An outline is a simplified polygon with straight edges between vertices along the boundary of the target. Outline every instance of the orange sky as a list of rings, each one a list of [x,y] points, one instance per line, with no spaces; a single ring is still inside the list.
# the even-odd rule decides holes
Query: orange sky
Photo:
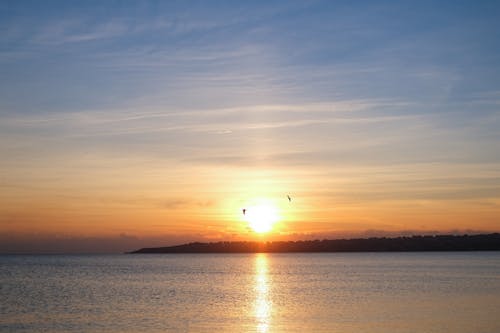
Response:
[[[265,239],[297,238],[296,234],[340,237],[369,230],[398,231],[447,231],[468,229],[494,231],[498,222],[498,198],[479,199],[465,195],[475,190],[474,185],[489,177],[484,175],[469,178],[472,185],[452,183],[456,176],[449,174],[449,165],[420,166],[405,165],[388,168],[380,166],[352,168],[314,169],[303,166],[285,167],[203,166],[174,168],[159,161],[146,165],[132,161],[108,161],[104,159],[90,162],[72,162],[73,166],[59,165],[50,170],[29,167],[25,170],[17,169],[9,190],[2,193],[2,232],[59,233],[76,236],[111,236],[123,233],[143,237],[163,235],[197,235],[202,239],[252,239],[255,235],[248,227],[240,210],[261,198],[276,207],[281,218]],[[473,173],[470,166],[462,171]],[[288,203],[287,193],[294,198]]]

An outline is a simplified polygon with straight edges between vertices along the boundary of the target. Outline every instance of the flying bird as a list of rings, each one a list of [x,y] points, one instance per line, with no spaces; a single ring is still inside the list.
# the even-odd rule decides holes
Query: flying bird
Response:
[[[288,194],[287,197],[289,201],[290,202],[291,202],[291,198]]]
[[[242,208],[243,215],[245,215],[246,211],[245,207],[243,210]]]

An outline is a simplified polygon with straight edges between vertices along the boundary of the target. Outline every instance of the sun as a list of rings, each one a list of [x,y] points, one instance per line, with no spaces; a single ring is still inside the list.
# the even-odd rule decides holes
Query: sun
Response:
[[[268,232],[272,230],[274,224],[279,220],[279,216],[278,211],[275,206],[267,203],[263,203],[252,206],[245,209],[245,215],[244,217],[247,222],[252,230],[257,233],[264,233]]]

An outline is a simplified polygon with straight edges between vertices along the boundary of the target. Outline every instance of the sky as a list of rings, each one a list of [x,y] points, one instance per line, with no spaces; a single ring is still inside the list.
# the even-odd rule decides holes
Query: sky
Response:
[[[107,252],[131,250],[144,246],[172,245],[190,241],[287,240],[426,234],[500,232],[500,19],[500,4],[495,1],[188,1],[1,1],[0,12],[0,252]],[[263,204],[273,208],[278,217],[269,233],[258,234],[251,230],[241,209]]]

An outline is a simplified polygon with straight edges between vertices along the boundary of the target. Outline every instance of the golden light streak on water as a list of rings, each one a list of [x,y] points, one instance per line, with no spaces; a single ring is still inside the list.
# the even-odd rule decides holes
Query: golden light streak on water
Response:
[[[255,317],[257,324],[257,332],[264,333],[268,332],[269,330],[272,306],[269,297],[269,289],[268,266],[268,258],[266,253],[258,253],[255,258],[255,293],[256,297],[254,306],[255,310]]]

